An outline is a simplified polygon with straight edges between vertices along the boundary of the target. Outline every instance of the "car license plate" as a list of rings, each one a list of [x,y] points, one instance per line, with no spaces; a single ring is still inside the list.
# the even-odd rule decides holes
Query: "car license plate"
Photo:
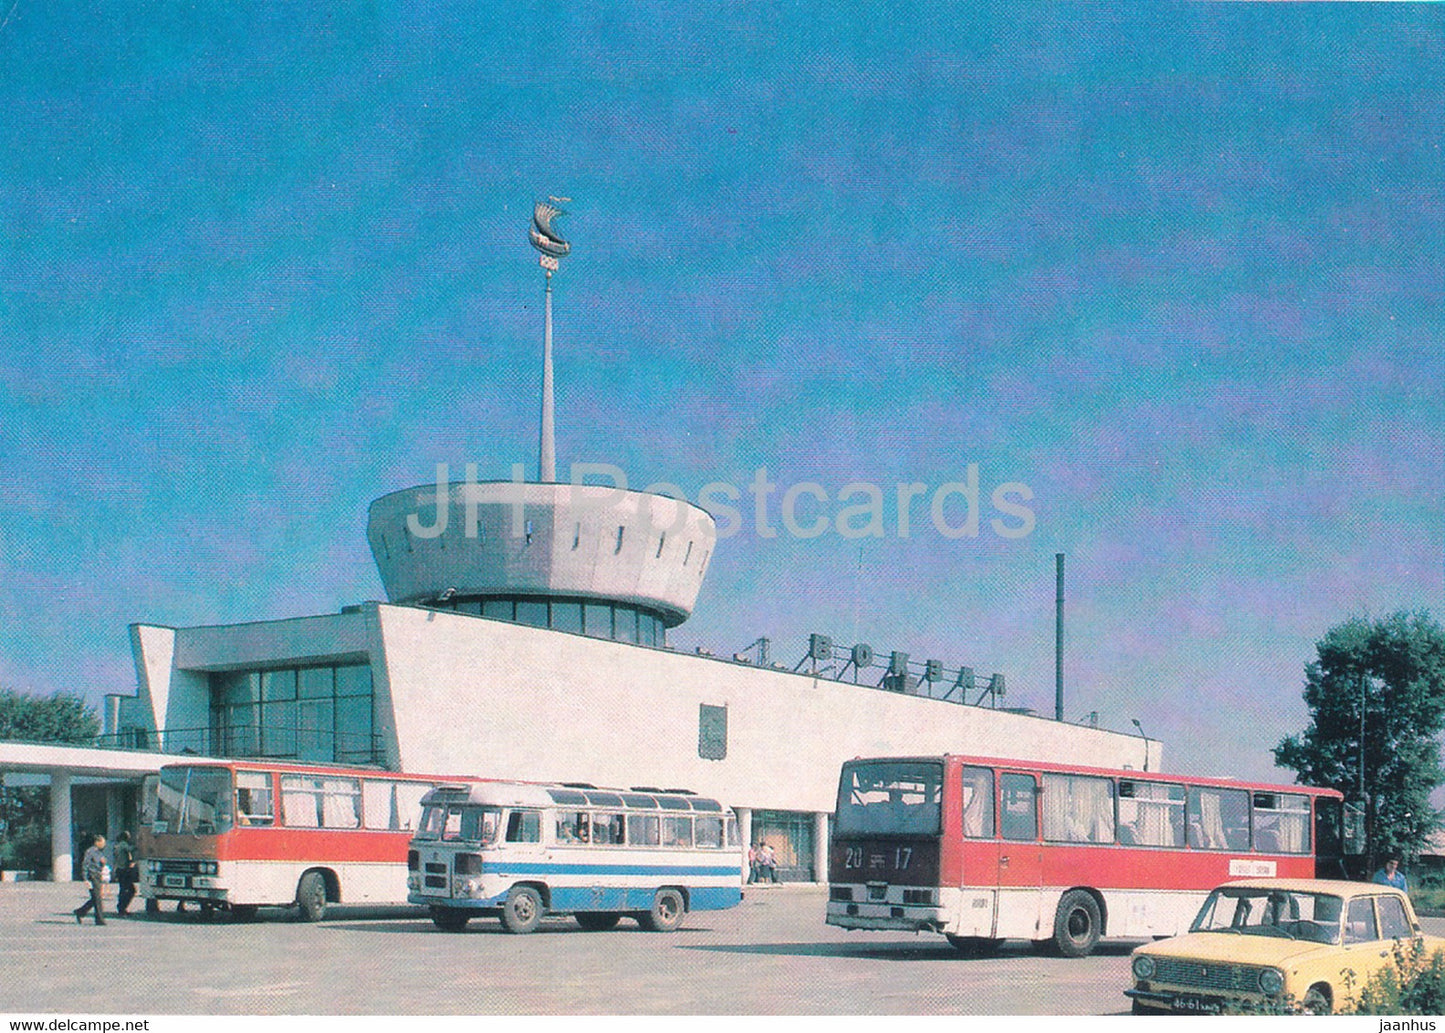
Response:
[[[170,888],[184,888],[186,885],[186,880],[184,876],[174,875],[164,875],[162,882],[163,886]]]
[[[1173,1011],[1196,1014],[1220,1014],[1222,1002],[1218,999],[1202,997],[1194,995],[1177,995],[1172,1002]]]

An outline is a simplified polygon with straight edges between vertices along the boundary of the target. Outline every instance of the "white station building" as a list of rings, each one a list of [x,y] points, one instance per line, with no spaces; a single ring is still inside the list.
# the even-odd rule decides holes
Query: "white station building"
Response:
[[[366,603],[332,614],[211,627],[132,627],[139,691],[112,708],[116,732],[131,745],[215,756],[255,756],[370,764],[394,770],[696,790],[737,808],[747,841],[767,840],[778,851],[786,878],[825,879],[828,830],[840,764],[855,756],[956,752],[1158,770],[1159,744],[1138,737],[932,697],[936,683],[907,677],[880,689],[875,668],[864,682],[672,651],[665,634],[690,614],[715,543],[714,524],[704,511],[669,498],[593,487],[504,483],[447,485],[439,511],[435,485],[395,492],[372,503],[368,535],[390,601]]]
[[[97,749],[82,757],[0,742],[0,770],[52,778],[53,813],[71,815],[69,792],[76,773],[124,786],[176,756],[281,758],[370,765],[390,770],[694,790],[736,808],[746,841],[772,844],[785,879],[825,880],[829,822],[841,763],[856,756],[963,753],[1158,770],[1160,745],[1144,738],[968,703],[973,674],[964,668],[951,686],[937,668],[892,655],[882,676],[867,647],[854,647],[831,665],[815,640],[806,671],[673,651],[666,634],[690,616],[716,545],[715,522],[698,507],[663,496],[552,482],[550,278],[543,400],[541,483],[492,482],[421,486],[387,494],[371,504],[367,535],[388,600],[347,607],[340,613],[187,629],[140,623],[130,628],[138,685],[135,696],[109,696],[105,727],[112,744],[129,750],[124,764],[107,765]],[[98,818],[111,833],[133,818],[134,806],[111,788]],[[59,878],[69,866],[70,829],[57,820],[53,850]]]

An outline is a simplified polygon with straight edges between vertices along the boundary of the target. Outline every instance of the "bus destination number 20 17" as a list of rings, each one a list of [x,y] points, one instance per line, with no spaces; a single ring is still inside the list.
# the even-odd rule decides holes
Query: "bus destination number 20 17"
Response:
[[[861,847],[847,847],[845,851],[845,868],[865,868],[865,850]],[[901,871],[909,867],[913,853],[913,848],[908,846],[895,847],[892,868]],[[873,853],[866,855],[867,867],[871,869],[888,867],[887,853]]]

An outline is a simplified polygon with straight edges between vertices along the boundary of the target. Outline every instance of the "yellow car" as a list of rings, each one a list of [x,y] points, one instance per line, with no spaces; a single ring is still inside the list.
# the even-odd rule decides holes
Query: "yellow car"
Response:
[[[1445,939],[1424,935],[1406,893],[1385,885],[1339,881],[1263,879],[1228,883],[1212,891],[1186,934],[1137,948],[1132,955],[1133,987],[1124,992],[1132,999],[1134,1013],[1217,1013],[1231,1006],[1260,1007],[1264,1010],[1291,1009],[1327,1014],[1347,1006],[1374,973],[1393,964],[1397,946],[1409,951],[1418,940],[1428,954],[1445,947]]]

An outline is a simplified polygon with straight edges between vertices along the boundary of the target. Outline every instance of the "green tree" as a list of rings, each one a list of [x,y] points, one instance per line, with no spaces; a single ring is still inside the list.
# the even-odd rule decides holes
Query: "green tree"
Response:
[[[100,731],[99,717],[94,708],[78,695],[62,692],[46,697],[27,696],[9,688],[0,688],[0,741],[8,740],[41,743],[89,743]]]
[[[7,688],[0,688],[0,740],[46,743],[89,743],[99,733],[100,721],[94,708],[77,695],[62,692],[46,697],[29,696]],[[40,787],[6,787],[0,783],[0,868],[17,868],[25,870],[43,870],[50,865],[49,793]]]
[[[1306,665],[1304,697],[1312,721],[1302,734],[1285,738],[1273,749],[1276,764],[1296,771],[1302,783],[1337,788],[1364,809],[1368,864],[1373,868],[1378,858],[1392,851],[1413,859],[1442,820],[1429,803],[1430,793],[1444,780],[1438,738],[1445,724],[1445,632],[1424,612],[1398,612],[1382,619],[1354,617],[1328,630],[1317,644],[1318,657]]]

